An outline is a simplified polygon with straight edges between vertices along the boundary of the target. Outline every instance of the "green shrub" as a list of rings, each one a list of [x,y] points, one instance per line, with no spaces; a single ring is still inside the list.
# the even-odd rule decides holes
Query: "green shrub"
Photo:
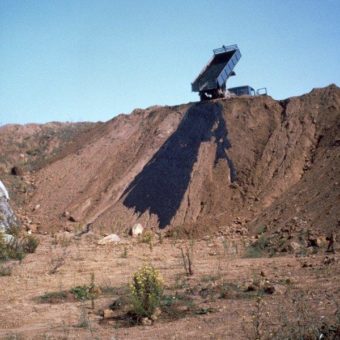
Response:
[[[39,302],[44,303],[56,303],[63,302],[67,299],[68,295],[69,294],[65,291],[57,291],[55,292],[49,292],[39,297]]]
[[[6,231],[7,234],[9,234],[18,238],[20,235],[20,228],[19,226],[15,224],[11,224],[7,230]]]
[[[140,242],[148,244],[151,251],[153,250],[153,239],[154,235],[153,235],[152,231],[148,230],[142,234],[140,240]]]
[[[151,317],[155,311],[160,305],[163,293],[163,281],[159,274],[153,266],[149,265],[144,265],[141,269],[134,274],[132,282],[130,286],[130,290],[131,300],[133,307],[133,311],[138,318],[147,317]]]
[[[28,236],[24,238],[23,243],[23,250],[27,253],[34,253],[39,244],[39,240],[35,237],[32,235],[28,235]]]
[[[21,242],[17,239],[16,238],[9,242],[5,242],[4,236],[2,232],[0,232],[0,260],[3,260],[16,259],[21,261],[24,258],[25,254]]]
[[[4,236],[2,232],[0,232],[0,260],[7,260],[11,259],[20,260],[20,261],[25,257],[26,253],[34,253],[39,243],[38,239],[31,235],[29,235],[21,239],[14,235],[14,239],[9,242],[5,242]]]
[[[255,242],[246,249],[246,252],[245,257],[251,258],[255,258],[264,256],[265,252],[268,250],[268,246],[270,245],[268,238],[263,235],[261,235],[256,242]]]
[[[12,274],[12,270],[11,267],[0,265],[0,277],[3,276],[10,276]]]
[[[74,296],[77,300],[87,300],[91,299],[92,296],[91,291],[91,286],[87,285],[82,285],[84,286],[78,286],[71,289],[70,291]]]
[[[264,234],[267,230],[267,226],[263,225],[259,225],[261,226],[258,226],[257,231],[256,231],[258,235]]]

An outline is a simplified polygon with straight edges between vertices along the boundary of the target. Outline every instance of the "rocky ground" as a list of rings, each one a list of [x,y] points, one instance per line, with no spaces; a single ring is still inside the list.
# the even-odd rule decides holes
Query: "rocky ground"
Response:
[[[311,327],[315,329],[327,328],[329,333],[336,328],[339,309],[340,293],[339,289],[340,269],[338,255],[324,255],[324,248],[314,255],[252,258],[245,257],[246,238],[234,237],[207,237],[192,242],[175,238],[153,239],[153,246],[127,236],[119,244],[97,245],[98,237],[90,233],[78,238],[69,233],[61,233],[50,236],[39,236],[41,243],[36,252],[27,256],[21,263],[8,263],[12,268],[11,276],[0,277],[1,287],[0,298],[2,309],[0,320],[0,338],[9,339],[188,339],[256,339],[260,333],[261,339],[285,339],[287,335],[307,330]],[[163,276],[166,287],[161,314],[153,324],[147,326],[131,324],[126,312],[131,307],[118,304],[116,309],[106,312],[114,301],[126,299],[128,290],[127,286],[131,281],[133,273],[146,262],[153,264]],[[94,283],[100,290],[94,301],[93,310],[90,300],[79,301],[72,295],[60,295],[75,287],[90,284],[94,273]],[[180,249],[192,245],[193,276],[186,276]],[[105,309],[107,318],[102,317]]]

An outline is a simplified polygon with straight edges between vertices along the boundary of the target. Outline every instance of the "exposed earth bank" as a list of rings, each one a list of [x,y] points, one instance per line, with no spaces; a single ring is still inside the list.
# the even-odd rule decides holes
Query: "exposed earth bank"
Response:
[[[325,233],[338,230],[340,219],[339,203],[340,199],[340,89],[333,84],[325,88],[316,89],[305,95],[278,102],[267,96],[255,97],[240,97],[168,107],[155,106],[144,110],[137,109],[129,115],[120,115],[105,123],[75,123],[71,124],[51,123],[46,125],[4,126],[0,128],[0,149],[2,156],[0,163],[0,176],[12,194],[17,208],[41,231],[81,227],[91,223],[92,230],[119,232],[127,231],[137,221],[150,228],[180,228],[202,234],[238,226],[253,231],[263,226],[271,231],[286,228],[308,228],[313,231]]]

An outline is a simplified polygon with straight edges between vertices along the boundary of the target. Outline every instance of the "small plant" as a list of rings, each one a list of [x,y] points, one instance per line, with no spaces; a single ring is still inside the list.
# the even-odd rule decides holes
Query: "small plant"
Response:
[[[267,230],[267,226],[263,225],[262,225],[258,226],[258,227],[256,231],[257,234],[260,235],[264,234]]]
[[[19,226],[15,224],[11,224],[9,227],[8,229],[7,227],[6,233],[16,237],[18,238],[20,235],[20,228]]]
[[[11,267],[7,266],[0,265],[0,277],[3,276],[10,276],[12,274],[12,270]]]
[[[39,240],[35,237],[33,235],[29,235],[25,237],[23,241],[23,250],[27,253],[34,253],[39,244]]]
[[[61,247],[66,248],[71,244],[71,238],[67,237],[66,235],[62,235],[58,237],[59,236],[53,233],[51,236],[52,238],[51,244],[57,246],[55,245],[60,245]]]
[[[94,308],[94,302],[95,298],[99,295],[100,291],[100,290],[95,284],[95,278],[94,273],[91,273],[91,281],[89,285],[87,285],[77,286],[71,289],[70,291],[74,296],[76,299],[82,301],[87,300],[91,300],[91,306],[93,310]]]
[[[88,285],[83,285],[81,286],[77,286],[73,288],[71,288],[70,292],[73,294],[76,299],[82,301],[91,299],[91,294],[90,289],[92,288]]]
[[[187,276],[192,276],[193,274],[193,268],[192,270],[193,262],[193,244],[192,241],[190,247],[186,246],[184,250],[183,247],[180,248],[182,257],[182,261],[185,272]]]
[[[263,235],[261,235],[258,240],[251,245],[246,249],[246,252],[245,257],[252,258],[256,258],[264,256],[264,255],[267,250],[270,243],[269,242],[268,238]]]
[[[229,245],[226,239],[224,239],[222,240],[223,250],[223,255],[226,257],[228,255],[229,249]]]
[[[163,281],[156,269],[151,265],[144,265],[141,269],[134,274],[132,282],[130,286],[130,292],[131,300],[133,307],[133,311],[138,318],[147,317],[151,317],[160,305],[163,293]]]
[[[65,301],[68,297],[68,293],[65,291],[57,291],[55,292],[49,292],[39,297],[39,301],[42,303],[52,303],[61,302]]]
[[[128,256],[128,249],[125,245],[122,253],[121,256],[121,258],[127,258]]]
[[[56,274],[59,269],[59,268],[65,264],[65,259],[67,256],[66,249],[65,247],[62,253],[58,255],[54,257],[53,256],[50,262],[52,267],[49,272],[49,274]]]
[[[148,244],[151,252],[153,249],[153,233],[149,230],[146,231],[146,232],[142,234],[141,238],[141,242],[144,243]]]
[[[90,328],[90,322],[85,308],[83,307],[81,310],[80,316],[79,319],[79,323],[74,327],[83,328]]]
[[[8,241],[6,241],[2,232],[0,232],[0,260],[4,260],[15,259],[20,261],[25,257],[25,253],[21,243],[17,238],[13,238],[12,240]]]

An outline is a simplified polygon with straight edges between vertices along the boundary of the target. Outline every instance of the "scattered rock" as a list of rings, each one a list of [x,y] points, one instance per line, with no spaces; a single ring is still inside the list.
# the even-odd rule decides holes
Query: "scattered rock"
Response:
[[[40,207],[40,204],[37,204],[33,209],[33,211],[37,211]]]
[[[120,238],[117,234],[111,234],[107,236],[98,241],[99,246],[100,245],[103,245],[111,243],[118,243],[122,240]]]
[[[325,256],[324,261],[323,259],[323,264],[325,265],[329,265],[335,262],[335,258],[333,257]]]
[[[133,237],[137,237],[137,236],[142,234],[144,229],[142,225],[139,223],[138,223],[134,225],[131,230],[131,234]]]
[[[12,235],[1,232],[3,239],[6,244],[8,244],[14,241],[15,239],[16,238]]]
[[[113,310],[118,310],[125,306],[129,304],[129,299],[127,297],[123,296],[119,297],[108,307]]]
[[[294,241],[291,241],[289,245],[290,250],[292,250],[294,252],[299,252],[297,251],[301,250],[301,246],[298,242]]]
[[[20,167],[16,166],[13,166],[11,169],[11,175],[18,176],[22,176],[24,172],[23,171]]]
[[[156,308],[154,312],[151,317],[152,322],[153,321],[156,321],[159,317],[161,314],[162,313],[160,308]]]
[[[37,233],[38,231],[38,226],[35,224],[30,224],[30,225],[26,227],[26,230],[31,232],[32,233]]]
[[[74,216],[70,215],[68,218],[69,221],[72,222],[77,222],[77,220]]]
[[[274,285],[275,293],[275,294],[284,295],[286,293],[287,289],[285,286],[281,285]]]
[[[142,325],[147,326],[151,326],[152,324],[152,320],[146,317],[144,318],[142,318],[141,321]]]
[[[64,226],[64,231],[69,232],[73,232],[74,230],[73,226],[68,224]]]
[[[305,260],[302,264],[302,268],[312,267],[312,264],[306,261]]]
[[[114,311],[111,309],[105,309],[103,312],[103,317],[104,319],[108,319],[114,317]]]
[[[272,285],[266,285],[263,287],[263,291],[267,294],[271,294],[270,295],[274,293],[275,291],[275,287]]]
[[[62,216],[67,218],[67,220],[70,216],[70,213],[68,211],[64,211],[63,215]]]
[[[247,292],[252,292],[257,290],[259,288],[252,283],[248,285],[245,290]]]

